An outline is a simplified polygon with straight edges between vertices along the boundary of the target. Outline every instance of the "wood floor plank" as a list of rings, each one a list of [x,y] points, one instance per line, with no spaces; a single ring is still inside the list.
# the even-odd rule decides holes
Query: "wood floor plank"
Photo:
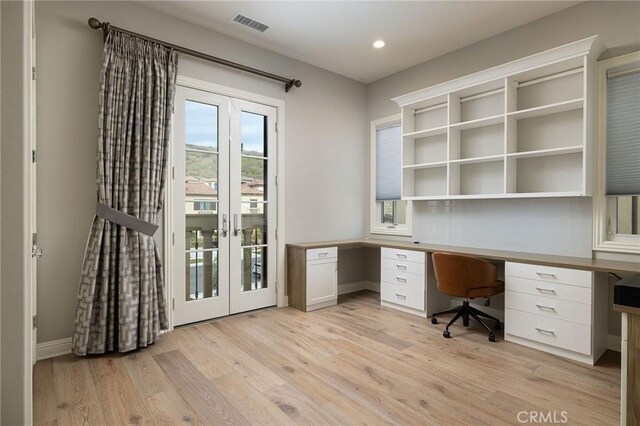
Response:
[[[159,424],[248,424],[267,425],[314,424],[420,425],[429,424],[518,424],[518,413],[525,411],[566,413],[569,424],[619,424],[620,355],[608,351],[596,366],[589,366],[505,341],[499,333],[497,343],[488,343],[486,333],[473,324],[468,329],[457,323],[452,329],[452,339],[442,338],[443,321],[435,326],[429,320],[380,306],[379,294],[366,291],[339,297],[339,305],[307,313],[289,308],[263,310],[175,329],[148,348],[130,354],[80,358],[71,355],[37,363],[34,373],[34,424],[87,425],[110,425],[136,423]]]
[[[152,416],[143,400],[136,389],[131,379],[121,360],[128,355],[120,354],[110,354],[105,356],[89,358],[89,364],[95,385],[96,392],[103,408],[104,417],[107,424],[138,424],[149,423]]]
[[[280,425],[293,425],[295,424],[283,410],[255,388],[239,374],[235,372],[218,378],[213,381],[217,388],[234,407],[243,413],[243,415],[251,424]]]
[[[234,371],[239,373],[260,391],[264,391],[269,389],[274,386],[285,384],[282,379],[242,350],[234,345],[222,335],[216,332],[214,335],[207,334],[205,330],[212,330],[210,329],[193,329],[199,333],[203,333],[207,341],[207,345],[214,351],[227,359]]]
[[[53,369],[53,359],[48,359],[35,363],[33,375],[34,382],[33,407],[33,417],[39,421],[35,425],[53,425],[57,424],[57,404],[55,390],[55,385]]]
[[[103,412],[103,402],[98,397],[88,359],[81,359],[71,354],[53,359],[53,365],[57,406],[58,425],[83,425],[106,424]],[[34,423],[39,422],[39,418],[35,418]]]
[[[198,416],[184,400],[177,390],[172,388],[166,391],[154,394],[146,399],[145,401],[152,414],[152,423],[158,425],[177,425],[181,424],[196,425],[207,425],[211,422],[206,422]]]
[[[119,358],[119,361],[130,377],[137,394],[144,399],[160,393],[168,391],[172,389],[172,385],[164,373],[157,364],[150,353],[146,351],[137,351]]]
[[[249,423],[240,413],[218,390],[213,383],[201,374],[181,351],[176,350],[153,356],[159,365],[177,389],[184,400],[206,424],[211,423],[237,425],[248,425]]]

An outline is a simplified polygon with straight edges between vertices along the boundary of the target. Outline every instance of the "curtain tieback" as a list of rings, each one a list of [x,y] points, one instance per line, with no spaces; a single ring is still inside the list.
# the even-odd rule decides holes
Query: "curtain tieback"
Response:
[[[96,215],[111,222],[150,236],[153,236],[158,228],[158,225],[142,220],[136,217],[110,207],[101,203],[96,203]]]

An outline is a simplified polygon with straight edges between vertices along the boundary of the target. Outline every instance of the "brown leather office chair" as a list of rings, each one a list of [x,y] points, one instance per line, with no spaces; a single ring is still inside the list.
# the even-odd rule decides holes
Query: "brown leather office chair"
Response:
[[[473,257],[447,253],[436,252],[432,254],[434,269],[438,287],[441,292],[450,296],[464,298],[463,305],[458,307],[437,313],[432,315],[432,324],[438,324],[436,316],[449,313],[457,313],[448,324],[442,336],[450,338],[449,327],[461,317],[463,318],[463,326],[469,326],[469,315],[489,331],[489,341],[495,341],[494,331],[480,317],[484,317],[495,322],[494,329],[499,330],[501,325],[498,319],[479,310],[469,305],[469,299],[481,297],[487,298],[504,292],[504,282],[497,279],[497,270],[496,266],[485,260]]]

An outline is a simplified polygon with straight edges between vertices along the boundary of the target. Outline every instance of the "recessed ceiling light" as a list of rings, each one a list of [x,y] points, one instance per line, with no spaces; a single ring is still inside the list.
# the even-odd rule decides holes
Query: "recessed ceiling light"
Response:
[[[374,42],[373,45],[374,48],[381,48],[385,46],[385,42],[382,40],[378,40]]]

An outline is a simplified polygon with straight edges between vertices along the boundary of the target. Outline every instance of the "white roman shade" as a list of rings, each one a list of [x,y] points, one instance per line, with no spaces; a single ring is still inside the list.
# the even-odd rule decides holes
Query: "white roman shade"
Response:
[[[399,123],[376,130],[376,200],[380,201],[389,200],[400,200],[401,196],[401,128]]]
[[[640,70],[636,68],[634,70],[609,74],[607,81],[607,116],[606,195],[640,195]]]

